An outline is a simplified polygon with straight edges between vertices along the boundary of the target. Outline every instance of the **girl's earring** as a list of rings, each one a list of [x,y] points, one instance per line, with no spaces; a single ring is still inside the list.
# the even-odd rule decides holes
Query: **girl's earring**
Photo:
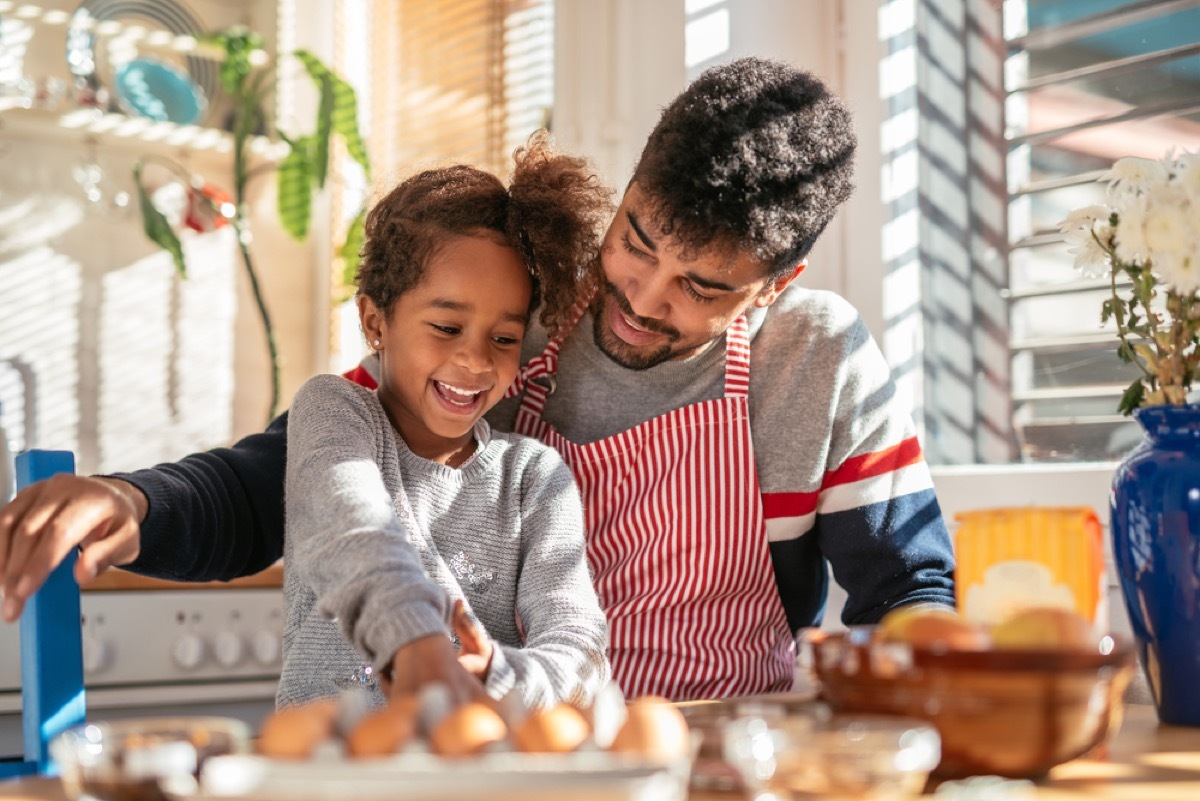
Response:
[[[381,342],[379,339],[375,339],[372,344],[374,348],[379,349],[381,346]]]

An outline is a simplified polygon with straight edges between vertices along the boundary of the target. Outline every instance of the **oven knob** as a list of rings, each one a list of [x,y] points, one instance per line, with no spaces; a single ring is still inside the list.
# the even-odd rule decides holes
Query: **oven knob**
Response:
[[[203,661],[205,653],[205,645],[203,639],[198,635],[190,632],[182,634],[173,641],[170,652],[172,659],[177,666],[186,670],[196,668]]]
[[[273,631],[264,629],[257,632],[254,636],[252,646],[255,659],[262,665],[271,665],[277,663],[280,657],[281,645],[279,635]]]
[[[228,631],[222,631],[217,634],[214,640],[213,649],[216,661],[223,667],[231,668],[241,662],[245,654],[245,649],[242,639],[235,633]]]
[[[112,648],[108,642],[92,634],[84,633],[81,638],[82,654],[82,664],[85,674],[94,674],[102,672],[108,668],[111,662]]]

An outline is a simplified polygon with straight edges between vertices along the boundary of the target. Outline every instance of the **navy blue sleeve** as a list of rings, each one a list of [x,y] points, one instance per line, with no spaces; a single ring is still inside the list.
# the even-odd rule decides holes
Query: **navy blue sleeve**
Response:
[[[953,575],[954,559],[951,541],[933,489],[928,489],[848,510],[827,514],[818,514],[816,528],[821,550],[833,567],[834,577],[849,595],[841,617],[846,625],[877,623],[887,611],[897,606],[921,602],[938,603],[953,606],[955,602]]]
[[[276,562],[283,554],[287,412],[275,419],[264,432],[247,436],[232,446],[191,455],[179,461],[114,477],[130,482],[145,494],[149,502],[147,515],[142,524],[140,554],[126,569],[143,575],[181,581],[223,581],[256,573]]]

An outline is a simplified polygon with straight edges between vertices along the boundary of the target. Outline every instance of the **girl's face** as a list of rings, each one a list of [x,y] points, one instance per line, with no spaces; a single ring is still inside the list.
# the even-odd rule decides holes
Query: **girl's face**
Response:
[[[411,450],[422,457],[455,466],[469,456],[473,425],[501,398],[517,374],[532,292],[532,281],[516,250],[487,236],[465,236],[452,239],[434,252],[419,283],[396,300],[387,318],[368,297],[359,297],[360,320],[369,342],[380,352],[381,364],[380,399],[391,420]]]

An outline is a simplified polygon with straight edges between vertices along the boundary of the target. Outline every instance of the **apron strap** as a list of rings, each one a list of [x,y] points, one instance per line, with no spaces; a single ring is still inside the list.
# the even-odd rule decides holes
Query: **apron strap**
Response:
[[[743,312],[729,327],[726,334],[725,398],[748,398],[749,392],[750,353],[747,318]]]
[[[546,394],[552,394],[556,388],[557,358],[564,340],[575,328],[586,312],[597,290],[593,289],[584,296],[572,307],[567,324],[562,327],[557,335],[551,339],[542,354],[531,359],[518,373],[513,382],[506,391],[504,398],[516,397],[523,391],[530,380],[544,376],[548,377],[548,389]]]

